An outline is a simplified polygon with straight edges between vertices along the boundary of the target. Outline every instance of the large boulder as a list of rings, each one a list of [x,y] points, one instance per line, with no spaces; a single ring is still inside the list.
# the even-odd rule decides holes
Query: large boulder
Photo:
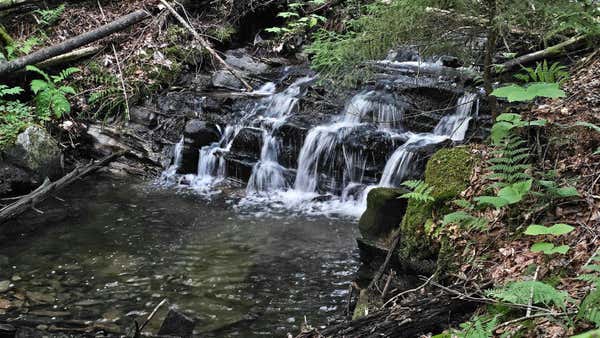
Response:
[[[433,188],[431,194],[435,201],[427,202],[410,200],[400,226],[401,236],[398,255],[399,260],[403,267],[411,271],[421,274],[431,274],[437,269],[444,269],[439,265],[438,258],[442,244],[430,235],[436,230],[431,227],[435,224],[432,219],[433,212],[444,208],[445,203],[459,195],[468,185],[476,160],[468,147],[441,148],[433,154],[426,165],[424,181]]]
[[[239,69],[247,73],[255,75],[259,75],[267,72],[271,68],[266,64],[258,61],[250,56],[245,49],[237,49],[228,51],[225,56],[225,60],[229,65]]]
[[[182,149],[181,163],[177,171],[180,174],[186,174],[197,173],[199,157],[199,150],[203,147],[219,141],[220,139],[220,132],[216,125],[198,119],[194,119],[187,122],[184,131],[184,143]]]
[[[3,151],[0,155],[0,171],[1,179],[0,186],[10,190],[3,193],[9,192],[19,186],[38,186],[46,177],[55,178],[61,174],[61,151],[58,144],[44,128],[35,125],[29,127],[24,131],[18,135],[14,144]],[[29,179],[25,176],[28,175]]]
[[[388,236],[392,230],[398,227],[401,222],[407,207],[407,199],[399,197],[408,191],[400,188],[391,188],[379,187],[369,191],[367,198],[367,208],[359,220],[359,230],[364,239],[375,241],[381,240]]]

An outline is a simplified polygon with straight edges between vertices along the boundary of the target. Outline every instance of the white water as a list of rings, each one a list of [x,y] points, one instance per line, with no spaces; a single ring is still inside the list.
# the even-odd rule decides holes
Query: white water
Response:
[[[415,161],[419,160],[416,150],[450,140],[458,142],[464,140],[477,99],[475,94],[466,94],[458,100],[455,114],[444,116],[430,133],[413,133],[405,130],[403,125],[404,109],[390,92],[374,91],[361,92],[351,99],[341,114],[333,118],[332,122],[314,127],[307,134],[298,157],[298,166],[295,177],[279,163],[280,142],[275,133],[297,109],[299,99],[302,94],[302,84],[312,79],[303,78],[276,94],[274,84],[268,83],[256,92],[267,94],[248,110],[237,125],[227,126],[220,141],[200,149],[198,172],[192,181],[192,186],[201,191],[213,193],[215,185],[227,177],[224,154],[230,151],[234,138],[243,127],[252,126],[261,128],[263,141],[259,161],[254,165],[246,190],[246,196],[238,204],[238,208],[257,209],[257,214],[284,209],[293,209],[306,214],[332,214],[359,217],[366,207],[366,198],[370,190],[379,186],[388,187],[397,186],[408,177],[414,176]],[[370,152],[347,147],[342,141],[352,132],[362,133],[361,128],[374,128],[389,134],[390,139],[406,139],[404,143],[396,148],[387,161],[378,184],[368,186],[365,181],[365,173]],[[180,163],[180,156],[175,155],[174,168]],[[318,192],[335,193],[325,198]]]

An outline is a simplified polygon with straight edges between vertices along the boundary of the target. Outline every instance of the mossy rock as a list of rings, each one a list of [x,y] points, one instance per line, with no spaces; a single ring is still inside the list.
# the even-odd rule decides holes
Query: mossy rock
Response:
[[[468,147],[457,147],[438,150],[427,162],[424,181],[433,188],[431,195],[436,199],[432,202],[426,202],[410,200],[404,217],[400,226],[402,239],[399,250],[399,259],[405,267],[419,273],[430,274],[436,271],[441,244],[432,238],[430,226],[436,216],[444,214],[446,207],[446,202],[456,197],[467,188],[474,165],[476,161]],[[448,249],[447,245],[444,251]]]
[[[359,220],[359,229],[363,238],[375,241],[383,239],[394,229],[398,227],[405,213],[407,206],[407,200],[399,197],[408,191],[400,188],[389,188],[381,187],[372,189],[368,194],[367,199],[367,208]]]

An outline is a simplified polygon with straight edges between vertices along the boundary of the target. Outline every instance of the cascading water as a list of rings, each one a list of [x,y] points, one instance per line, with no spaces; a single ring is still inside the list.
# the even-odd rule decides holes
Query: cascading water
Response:
[[[366,196],[371,189],[378,186],[399,186],[406,178],[415,176],[418,164],[427,148],[448,140],[461,142],[465,137],[474,108],[478,103],[476,95],[468,93],[458,99],[454,114],[444,116],[430,132],[419,133],[408,131],[405,125],[405,113],[410,105],[386,86],[362,92],[350,99],[342,114],[332,117],[328,123],[315,126],[303,134],[292,161],[284,149],[289,149],[289,139],[284,147],[282,138],[290,126],[287,121],[296,111],[304,86],[312,78],[301,78],[281,92],[276,92],[276,86],[272,83],[266,84],[256,92],[266,96],[256,101],[250,108],[244,111],[238,123],[226,127],[219,142],[201,148],[197,175],[192,182],[195,187],[211,187],[228,176],[237,174],[227,172],[232,160],[228,154],[241,154],[243,161],[250,157],[250,171],[245,198],[239,202],[238,206],[250,206],[264,211],[272,206],[296,208],[306,212],[328,213],[332,212],[358,216],[366,206]],[[246,136],[236,139],[244,128]],[[287,167],[281,164],[298,162]],[[251,146],[257,145],[261,141],[260,148]],[[317,196],[319,202],[312,202]],[[329,196],[318,196],[325,193]]]
[[[429,133],[411,134],[407,142],[396,150],[387,162],[379,184],[381,186],[396,186],[401,183],[408,174],[411,168],[411,163],[415,155],[414,149],[434,144],[437,144],[449,139],[453,141],[460,141],[464,140],[471,118],[473,107],[476,101],[476,94],[468,93],[459,98],[456,110],[454,114],[445,116],[440,120],[434,129],[433,133]]]

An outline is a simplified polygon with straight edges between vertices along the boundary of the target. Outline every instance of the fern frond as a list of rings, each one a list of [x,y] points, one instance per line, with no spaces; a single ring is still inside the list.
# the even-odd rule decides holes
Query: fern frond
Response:
[[[557,290],[552,286],[539,281],[520,281],[516,282],[513,282],[501,288],[488,291],[488,296],[507,302],[515,304],[527,304],[529,301],[533,292],[533,297],[532,299],[534,304],[542,304],[548,306],[554,305],[564,309],[570,298],[566,292]]]

